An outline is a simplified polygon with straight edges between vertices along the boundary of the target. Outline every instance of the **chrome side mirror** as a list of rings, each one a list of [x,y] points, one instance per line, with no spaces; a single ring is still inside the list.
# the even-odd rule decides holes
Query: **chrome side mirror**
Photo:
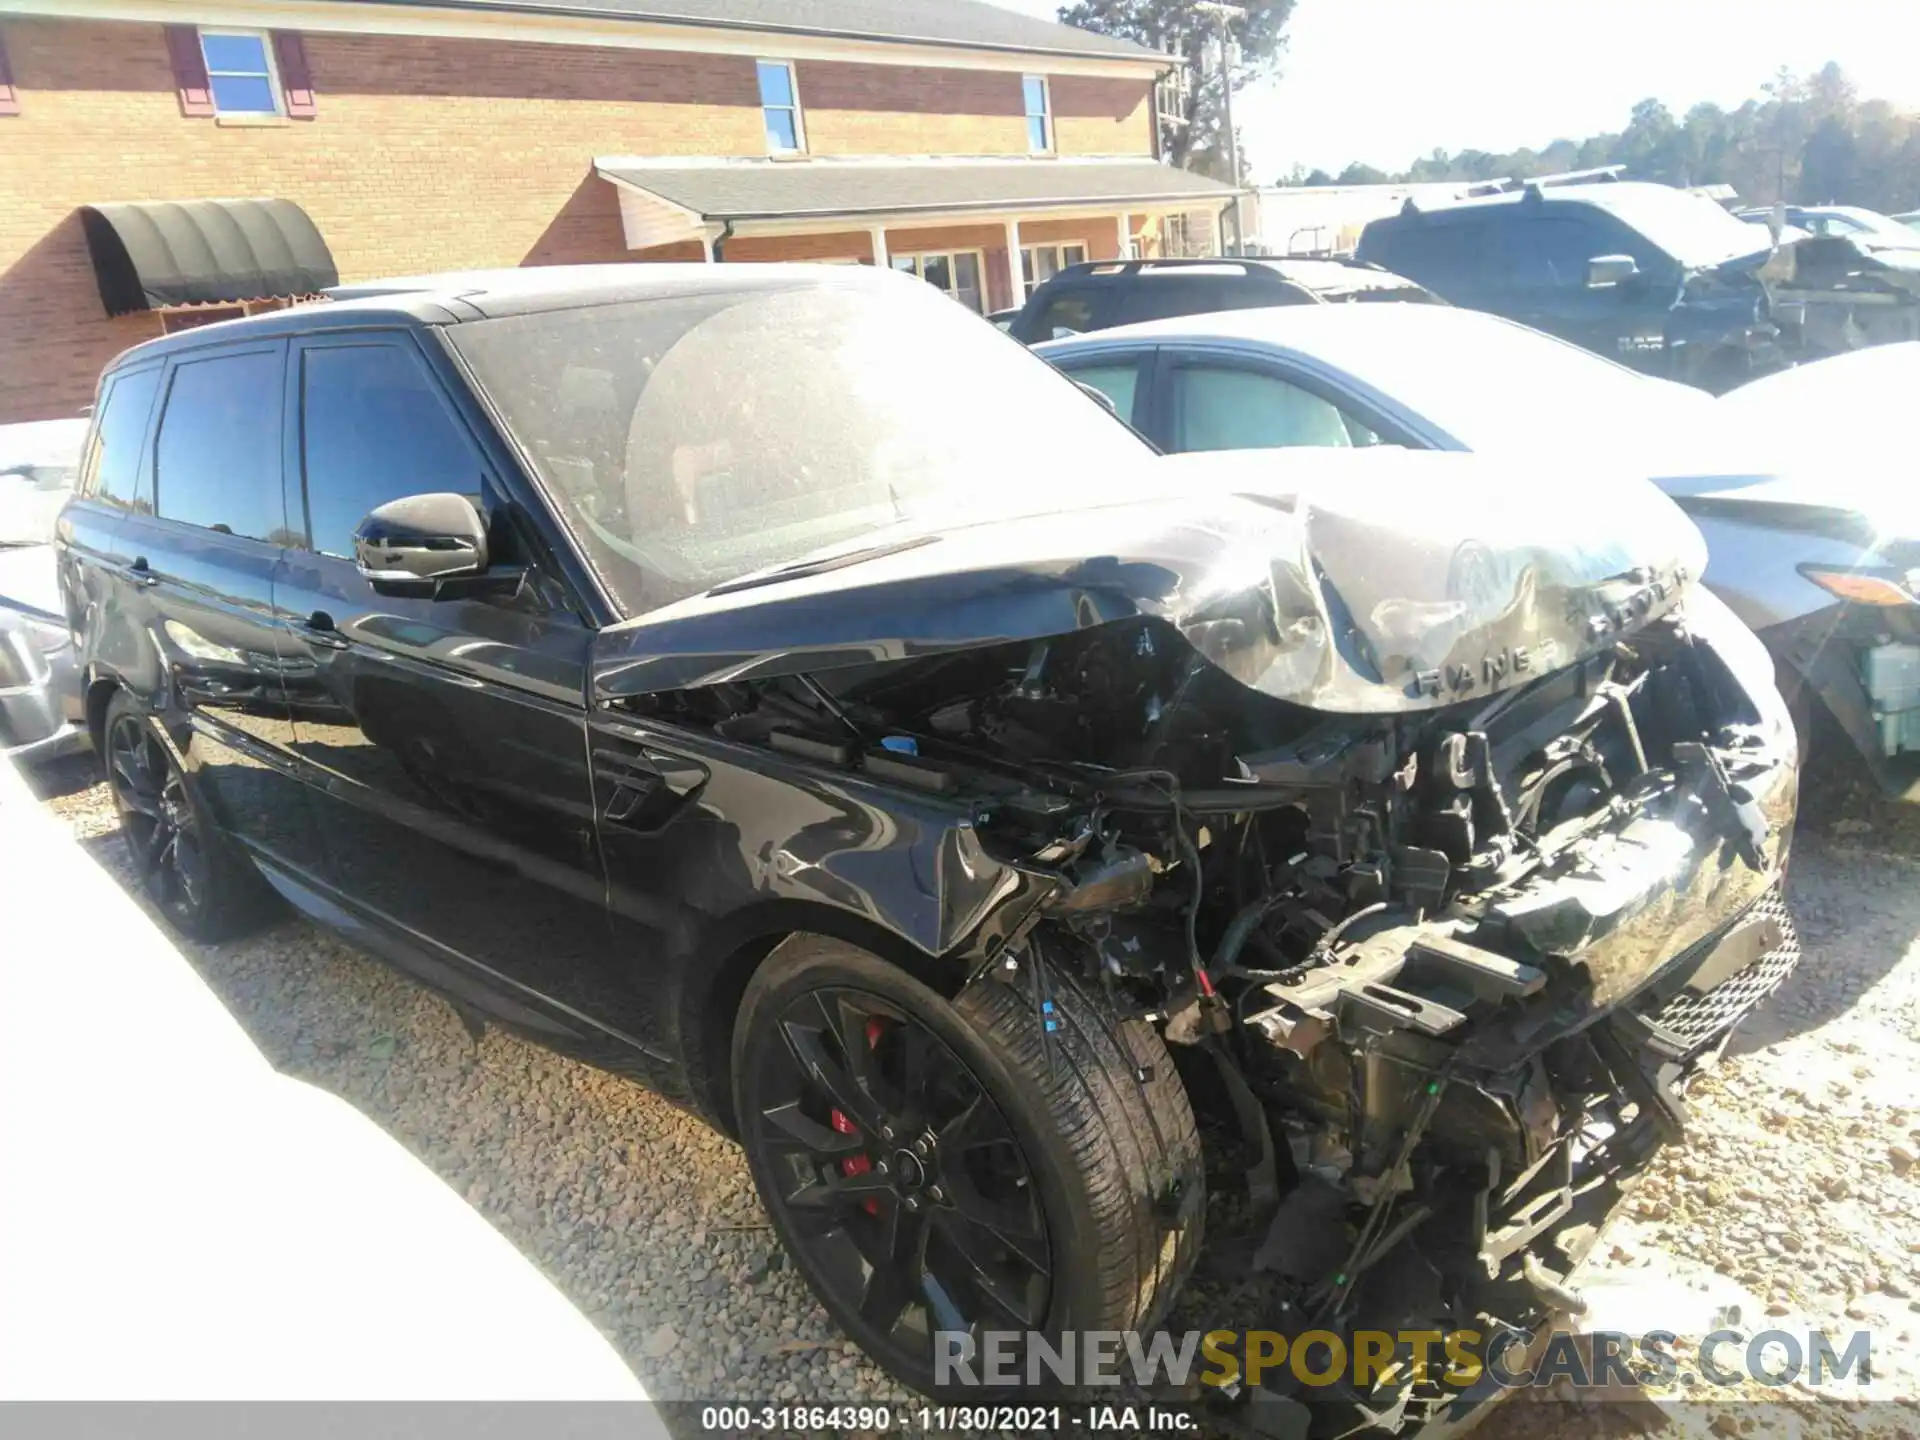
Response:
[[[1629,255],[1607,255],[1591,258],[1588,264],[1586,287],[1590,289],[1600,289],[1611,288],[1640,275],[1636,260]]]
[[[485,520],[469,497],[451,493],[431,493],[405,497],[379,506],[364,518],[354,533],[355,562],[360,574],[376,586],[428,591],[440,580],[483,574],[489,564]]]

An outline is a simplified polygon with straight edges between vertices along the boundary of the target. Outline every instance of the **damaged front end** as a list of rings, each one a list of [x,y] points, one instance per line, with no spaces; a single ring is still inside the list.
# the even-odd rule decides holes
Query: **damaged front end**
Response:
[[[976,945],[956,944],[971,983],[1012,983],[1043,997],[1048,967],[1072,967],[1164,1030],[1212,1149],[1208,1244],[1261,1282],[1264,1310],[1235,1320],[1273,1330],[1529,1332],[1576,1303],[1572,1274],[1631,1180],[1686,1123],[1677,1085],[1783,977],[1798,954],[1779,890],[1796,796],[1795,740],[1765,652],[1719,601],[1690,583],[1704,562],[1698,534],[1650,487],[1631,489],[1574,537],[1536,481],[1462,493],[1475,457],[1400,457],[1437,462],[1323,502],[1297,496],[1195,495],[1170,510],[1077,513],[1061,535],[1023,523],[812,578],[717,627],[705,601],[639,626],[597,677],[607,701],[936,796],[967,797],[983,864],[1019,877]],[[1451,1394],[1392,1364],[1362,1393],[1343,1383],[1311,1394],[1361,1424],[1397,1429],[1446,1414]],[[1167,1226],[1198,1224],[1201,1195],[1164,1196]]]
[[[1765,270],[1772,298],[1772,317],[1782,330],[1782,351],[1788,359],[1801,360],[1849,351],[1873,344],[1920,340],[1920,250],[1909,246],[1885,246],[1858,236],[1836,234],[1805,237],[1781,248]]]

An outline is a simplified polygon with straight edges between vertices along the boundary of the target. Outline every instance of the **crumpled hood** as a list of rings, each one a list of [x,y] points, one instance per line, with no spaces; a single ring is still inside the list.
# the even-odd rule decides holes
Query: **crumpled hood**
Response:
[[[1142,615],[1176,626],[1200,653],[1244,684],[1297,705],[1350,714],[1424,709],[1518,685],[1597,651],[1673,607],[1706,561],[1696,528],[1650,484],[1621,474],[1587,475],[1578,464],[1385,449],[1358,452],[1286,450],[1157,459],[1155,494],[1110,505],[945,528],[925,542],[801,578],[723,587],[604,630],[597,639],[592,682],[598,700],[1041,638]]]

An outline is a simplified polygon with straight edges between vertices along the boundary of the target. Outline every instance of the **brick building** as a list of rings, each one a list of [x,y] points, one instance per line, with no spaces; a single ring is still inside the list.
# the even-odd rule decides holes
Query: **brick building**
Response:
[[[1031,280],[1077,259],[1154,252],[1162,217],[1199,211],[1217,219],[1225,188],[1156,162],[1155,84],[1168,65],[1158,53],[968,0],[0,0],[0,422],[71,414],[90,399],[94,376],[115,352],[168,328],[288,299],[327,283],[440,270],[591,261],[839,260],[907,268],[984,312],[1016,304]]]

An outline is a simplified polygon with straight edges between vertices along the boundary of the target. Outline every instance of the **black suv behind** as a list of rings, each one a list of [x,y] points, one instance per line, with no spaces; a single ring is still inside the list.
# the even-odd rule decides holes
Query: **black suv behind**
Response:
[[[1028,344],[1130,324],[1185,315],[1270,306],[1382,300],[1432,302],[1437,298],[1414,282],[1374,265],[1349,260],[1232,258],[1089,262],[1066,268],[1037,288],[1007,326],[1009,335]]]
[[[1778,363],[1777,331],[1760,271],[1772,254],[1766,230],[1743,223],[1710,200],[1659,184],[1613,181],[1562,185],[1533,184],[1426,209],[1409,202],[1399,214],[1372,222],[1363,231],[1357,256],[1412,278],[1456,305],[1507,316],[1645,371],[1719,391]]]

